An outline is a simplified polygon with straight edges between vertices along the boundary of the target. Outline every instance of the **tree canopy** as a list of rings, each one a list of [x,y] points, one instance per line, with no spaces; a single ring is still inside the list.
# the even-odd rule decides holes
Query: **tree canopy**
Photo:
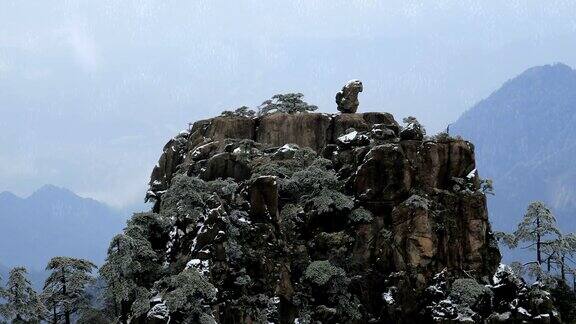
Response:
[[[84,308],[88,307],[89,299],[86,290],[87,285],[93,282],[94,278],[91,273],[96,267],[92,262],[81,259],[66,257],[54,257],[48,263],[46,270],[51,272],[44,285],[43,296],[53,313],[53,321],[56,323],[59,317],[63,317],[66,324],[71,323],[71,316]]]
[[[155,213],[136,213],[128,222],[127,226],[123,233],[115,236],[111,241],[108,251],[108,256],[104,265],[100,268],[99,272],[107,284],[105,295],[109,303],[114,306],[115,316],[119,318],[121,323],[126,323],[131,319],[141,316],[148,310],[151,284],[159,275],[161,266],[160,255],[164,253],[168,237],[164,233],[169,231],[169,220]]]
[[[233,110],[227,110],[222,112],[221,115],[227,117],[242,117],[251,118],[256,116],[256,112],[248,107],[246,106],[242,106]]]
[[[309,104],[303,100],[304,96],[302,93],[288,93],[284,94],[278,94],[274,95],[271,99],[264,101],[259,107],[259,116],[280,112],[281,113],[288,113],[290,114],[307,112],[314,111],[318,109],[318,107],[314,105]]]
[[[576,264],[574,256],[576,255],[576,234],[572,233],[564,234],[559,230],[554,216],[551,210],[542,202],[537,201],[529,204],[523,218],[513,233],[505,233],[501,232],[496,235],[498,239],[510,248],[518,248],[527,249],[535,252],[534,259],[526,263],[514,262],[513,264],[516,272],[520,275],[527,274],[540,280],[555,286],[557,281],[554,277],[559,275],[560,282],[566,283],[568,274],[573,274],[573,282],[576,286]]]
[[[11,270],[9,276],[6,289],[0,290],[0,295],[7,303],[0,305],[0,315],[15,322],[29,322],[34,323],[39,322],[43,319],[47,312],[39,297],[32,287],[31,283],[27,277],[27,270],[23,267],[16,267]]]

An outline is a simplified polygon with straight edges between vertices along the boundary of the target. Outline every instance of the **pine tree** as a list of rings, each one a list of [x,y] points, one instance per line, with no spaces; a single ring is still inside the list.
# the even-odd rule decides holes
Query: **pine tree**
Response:
[[[145,287],[141,286],[142,282],[138,282],[138,278],[143,279],[147,271],[151,264],[157,264],[156,254],[147,240],[132,232],[132,235],[120,234],[114,237],[111,241],[106,262],[100,269],[100,273],[107,283],[106,294],[108,298],[114,305],[116,316],[119,316],[121,323],[127,323],[131,317],[143,314],[148,308],[149,292]]]
[[[52,293],[45,290],[42,292],[41,299],[42,299],[44,304],[48,310],[49,316],[51,319],[51,323],[55,323],[54,324],[58,323],[62,315],[58,307],[59,299],[59,294]]]
[[[86,308],[80,312],[80,316],[78,317],[77,324],[104,324],[113,323],[112,319],[108,318],[103,310],[92,308]]]
[[[53,315],[52,322],[57,323],[59,315],[62,314],[66,324],[71,323],[71,316],[81,309],[87,307],[88,301],[88,297],[85,290],[87,285],[93,282],[94,279],[91,273],[96,267],[92,262],[85,260],[66,257],[54,257],[49,262],[46,269],[52,272],[45,282],[43,295],[47,303],[52,310]]]
[[[0,314],[8,319],[12,319],[12,323],[36,323],[43,319],[46,311],[39,297],[32,287],[30,282],[27,278],[27,271],[23,266],[11,269],[6,288],[1,291],[1,297],[6,300],[6,303],[0,306]]]
[[[534,261],[523,264],[518,262],[514,262],[520,276],[526,273],[530,276],[536,278],[544,283],[549,283],[552,287],[556,286],[555,282],[558,280],[555,276],[559,274],[562,282],[568,284],[568,275],[576,273],[576,234],[572,233],[563,235],[557,227],[555,218],[551,211],[541,202],[533,202],[529,206],[524,217],[517,227],[516,231],[512,233],[499,232],[495,234],[498,239],[510,248],[517,248],[520,242],[529,243],[521,248],[532,250],[536,252]],[[572,282],[574,291],[576,291],[576,276],[574,276]],[[541,268],[544,263],[545,269]]]
[[[547,259],[548,271],[550,272],[552,264],[555,265],[560,273],[562,281],[565,281],[567,276],[575,262],[574,261],[574,257],[576,254],[576,234],[572,233],[560,236],[550,244],[544,247],[544,252],[548,255]]]
[[[225,117],[240,117],[251,118],[255,117],[256,113],[248,107],[246,106],[242,106],[232,111],[224,111],[220,114]]]
[[[561,315],[563,322],[568,323],[576,323],[576,292],[571,289],[565,281],[561,280],[557,280],[556,284],[550,291],[551,295],[554,300],[554,304],[557,308]]]
[[[576,269],[572,269],[569,271],[572,276],[572,284],[573,290],[576,294]]]
[[[6,297],[6,291],[2,285],[3,281],[3,279],[0,275],[0,300],[7,298]],[[1,320],[2,319],[5,305],[1,303],[0,304],[0,324],[3,323]]]
[[[535,261],[537,264],[541,265],[543,261],[543,252],[544,246],[551,245],[561,234],[557,227],[556,220],[550,209],[541,202],[532,202],[528,207],[523,219],[513,234],[514,240],[514,246],[521,242],[531,243],[523,247],[523,248],[535,250],[536,254]]]
[[[542,267],[544,261],[548,262],[548,272],[550,272],[550,268],[553,256],[558,254],[561,249],[564,245],[561,240],[562,236],[557,226],[555,217],[547,206],[543,203],[538,201],[530,203],[522,220],[518,225],[516,230],[510,234],[501,232],[496,234],[496,237],[510,248],[517,248],[520,243],[529,243],[521,248],[535,251],[535,260],[524,264],[528,269],[528,273],[541,280],[544,273]]]
[[[123,324],[146,313],[149,308],[150,289],[162,275],[162,257],[166,252],[166,248],[169,238],[168,233],[173,226],[169,217],[164,217],[154,213],[136,213],[128,222],[123,234],[119,234],[112,239],[108,251],[108,256],[105,263],[100,269],[100,275],[106,282],[105,296],[112,309],[114,314]],[[168,200],[172,199],[170,195],[166,195]]]
[[[291,114],[305,112],[314,111],[318,109],[318,107],[314,105],[311,105],[304,101],[303,100],[304,95],[301,93],[288,93],[284,94],[278,94],[274,95],[271,99],[264,101],[259,107],[259,116],[278,112],[283,113],[287,113]]]
[[[208,305],[215,300],[217,293],[217,289],[210,283],[206,277],[201,274],[195,269],[184,269],[181,273],[161,280],[155,285],[155,289],[160,292],[164,304],[166,305],[177,322],[194,323],[200,322],[203,323],[215,323]]]

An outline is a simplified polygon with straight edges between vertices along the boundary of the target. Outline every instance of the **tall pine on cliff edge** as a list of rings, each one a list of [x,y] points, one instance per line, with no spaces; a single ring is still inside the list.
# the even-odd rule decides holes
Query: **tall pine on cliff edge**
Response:
[[[558,63],[530,68],[515,78],[508,81],[499,89],[464,113],[456,123],[451,126],[451,134],[459,134],[475,143],[477,163],[482,176],[493,179],[496,194],[489,203],[491,220],[497,229],[510,230],[521,217],[526,206],[532,201],[541,200],[547,203],[558,217],[559,225],[566,230],[573,230],[576,225],[576,162],[576,71],[566,65]]]

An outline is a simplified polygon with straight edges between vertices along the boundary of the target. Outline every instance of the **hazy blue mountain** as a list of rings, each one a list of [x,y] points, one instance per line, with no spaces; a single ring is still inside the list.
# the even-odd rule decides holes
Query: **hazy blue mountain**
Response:
[[[98,264],[104,260],[108,244],[113,235],[121,231],[125,222],[125,215],[95,200],[81,197],[66,189],[46,185],[35,192],[27,198],[21,198],[9,192],[0,193],[0,263],[5,267],[11,267],[21,265],[28,267],[31,272],[43,270],[47,262],[51,257],[61,255],[86,258]]]
[[[541,200],[548,204],[554,211],[562,228],[566,232],[576,231],[576,149],[576,71],[565,64],[558,64],[533,67],[507,82],[499,89],[467,111],[460,118],[451,128],[451,134],[459,134],[475,143],[478,166],[482,177],[492,178],[495,183],[495,197],[490,199],[489,206],[492,221],[496,228],[502,230],[511,230],[518,223],[530,201]]]

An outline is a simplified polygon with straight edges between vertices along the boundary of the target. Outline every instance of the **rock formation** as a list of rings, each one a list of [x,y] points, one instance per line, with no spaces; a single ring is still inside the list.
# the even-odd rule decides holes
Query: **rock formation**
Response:
[[[448,137],[424,138],[424,131],[414,118],[408,118],[402,128],[389,113],[373,113],[332,115],[313,113],[275,113],[257,117],[229,115],[196,122],[190,129],[169,141],[152,173],[148,197],[156,201],[155,212],[145,216],[156,221],[137,232],[147,233],[150,246],[159,251],[155,263],[162,262],[164,270],[145,275],[152,281],[143,284],[153,297],[150,309],[140,320],[154,323],[177,322],[206,323],[410,323],[418,322],[453,323],[526,321],[549,323],[561,321],[549,295],[538,286],[528,286],[508,268],[500,265],[500,254],[492,232],[474,158],[474,146],[466,141]]]
[[[345,84],[341,91],[336,94],[336,100],[337,106],[339,111],[343,113],[356,113],[359,105],[358,96],[359,92],[363,92],[363,86],[361,80],[351,80]]]
[[[148,196],[157,201],[155,209],[161,216],[176,209],[179,215],[187,215],[186,202],[176,203],[172,197],[186,181],[204,181],[206,188],[221,187],[223,191],[204,192],[214,198],[203,210],[202,222],[199,226],[176,225],[166,260],[172,271],[196,269],[218,290],[217,298],[206,302],[205,308],[215,321],[222,323],[313,323],[410,323],[416,320],[450,322],[468,310],[472,319],[515,318],[516,314],[484,313],[475,306],[458,305],[448,289],[452,282],[491,287],[501,257],[490,228],[486,207],[486,197],[480,189],[473,144],[456,138],[424,139],[420,136],[401,136],[404,130],[389,113],[373,113],[333,115],[313,113],[291,114],[276,113],[256,118],[224,116],[196,122],[189,132],[180,134],[169,142],[152,174]],[[435,286],[443,285],[436,294],[430,291]],[[453,311],[441,313],[445,306]],[[162,198],[171,193],[169,201]],[[454,303],[449,308],[446,299]]]

